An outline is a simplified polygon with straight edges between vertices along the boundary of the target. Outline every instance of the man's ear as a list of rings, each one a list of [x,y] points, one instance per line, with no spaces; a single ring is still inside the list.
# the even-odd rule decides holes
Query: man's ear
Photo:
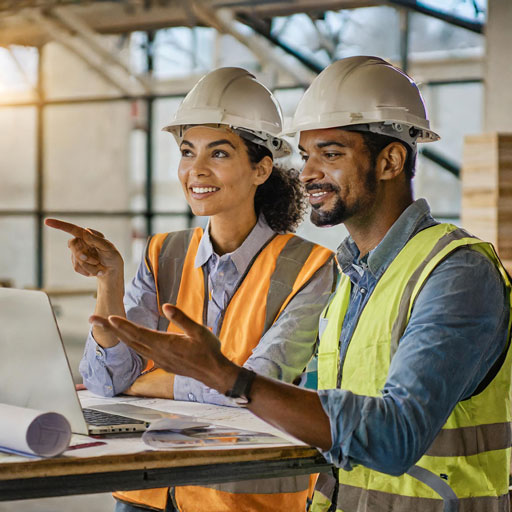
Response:
[[[407,150],[404,145],[399,142],[392,142],[382,149],[378,156],[376,165],[379,176],[381,180],[390,180],[395,178],[403,172],[407,157]]]
[[[255,178],[255,184],[260,185],[266,181],[269,177],[272,172],[273,168],[273,161],[270,156],[266,156],[255,165],[255,169],[256,173]]]

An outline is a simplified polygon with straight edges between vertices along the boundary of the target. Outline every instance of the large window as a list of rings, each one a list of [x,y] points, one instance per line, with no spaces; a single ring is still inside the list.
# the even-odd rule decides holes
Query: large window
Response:
[[[180,153],[170,134],[160,130],[168,123],[184,95],[201,75],[218,66],[242,66],[256,73],[274,90],[286,117],[290,117],[305,88],[303,77],[312,76],[311,70],[294,73],[300,67],[295,58],[278,49],[282,65],[277,68],[230,36],[220,35],[212,28],[178,28],[159,31],[152,36],[142,33],[105,39],[136,75],[150,69],[159,83],[153,97],[129,96],[63,47],[51,42],[43,47],[41,60],[36,50],[26,48],[0,49],[0,217],[0,283],[17,287],[44,287],[52,296],[74,372],[88,328],[87,319],[94,306],[95,281],[75,274],[70,265],[66,241],[69,236],[43,227],[44,217],[50,215],[100,230],[117,245],[125,260],[127,281],[136,272],[149,233],[177,230],[206,222],[192,217],[184,199],[176,173]],[[389,6],[311,15],[302,14],[272,20],[271,35],[320,66],[327,66],[333,59],[356,54],[372,54],[407,65],[412,76],[420,81],[434,130],[441,132],[442,141],[424,146],[429,150],[420,154],[414,186],[416,195],[427,197],[436,215],[457,222],[460,214],[460,183],[456,174],[460,165],[464,134],[481,132],[482,74],[468,75],[467,69],[480,69],[483,52],[483,37],[420,14],[409,14],[405,26],[403,12]],[[334,249],[346,234],[343,226],[321,230],[304,221],[298,233]],[[302,162],[296,153],[287,164],[298,169]],[[459,80],[458,67],[466,74]]]

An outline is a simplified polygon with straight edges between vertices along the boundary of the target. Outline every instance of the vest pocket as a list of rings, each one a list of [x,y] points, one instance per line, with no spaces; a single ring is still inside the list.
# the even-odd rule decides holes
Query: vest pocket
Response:
[[[390,348],[388,335],[377,340],[368,339],[366,343],[350,344],[345,359],[342,371],[342,388],[363,395],[374,396],[378,396],[385,383],[390,362],[389,358]]]
[[[332,351],[330,352],[318,353],[318,389],[332,389],[336,388],[338,364],[338,359],[339,355],[337,351]]]

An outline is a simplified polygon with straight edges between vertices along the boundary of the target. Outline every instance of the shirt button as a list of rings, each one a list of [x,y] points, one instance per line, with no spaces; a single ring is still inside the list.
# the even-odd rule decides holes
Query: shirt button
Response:
[[[196,400],[195,395],[192,393],[188,393],[188,397],[189,401],[195,402]]]
[[[97,357],[102,357],[102,353],[100,349],[98,348],[96,348],[95,351]]]
[[[364,287],[361,287],[360,289],[360,293],[364,295],[367,291]]]

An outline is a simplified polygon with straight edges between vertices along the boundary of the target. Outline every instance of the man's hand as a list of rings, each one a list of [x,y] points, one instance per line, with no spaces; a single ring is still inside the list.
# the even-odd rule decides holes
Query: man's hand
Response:
[[[118,337],[144,357],[152,360],[161,368],[171,373],[192,377],[222,393],[232,388],[241,368],[227,359],[221,353],[219,339],[207,328],[194,322],[176,307],[167,304],[163,306],[164,315],[182,330],[184,334],[175,334],[159,332],[141,327],[121,317],[113,316],[106,318],[99,316],[92,316],[89,321],[101,326],[112,335]],[[303,389],[258,375],[254,380],[251,390],[251,401],[248,406],[251,411],[263,419],[311,445],[327,449],[331,446],[330,424],[316,392]]]
[[[112,335],[120,339],[146,359],[152,359],[157,366],[170,373],[191,377],[199,380],[208,386],[214,388],[223,393],[229,389],[235,381],[239,367],[227,359],[221,352],[220,340],[207,328],[202,325],[196,323],[176,307],[166,303],[163,307],[163,312],[167,318],[182,330],[184,334],[175,334],[153,330],[142,327],[119,316],[110,316],[106,318],[95,315],[91,316],[90,322],[100,326]]]

